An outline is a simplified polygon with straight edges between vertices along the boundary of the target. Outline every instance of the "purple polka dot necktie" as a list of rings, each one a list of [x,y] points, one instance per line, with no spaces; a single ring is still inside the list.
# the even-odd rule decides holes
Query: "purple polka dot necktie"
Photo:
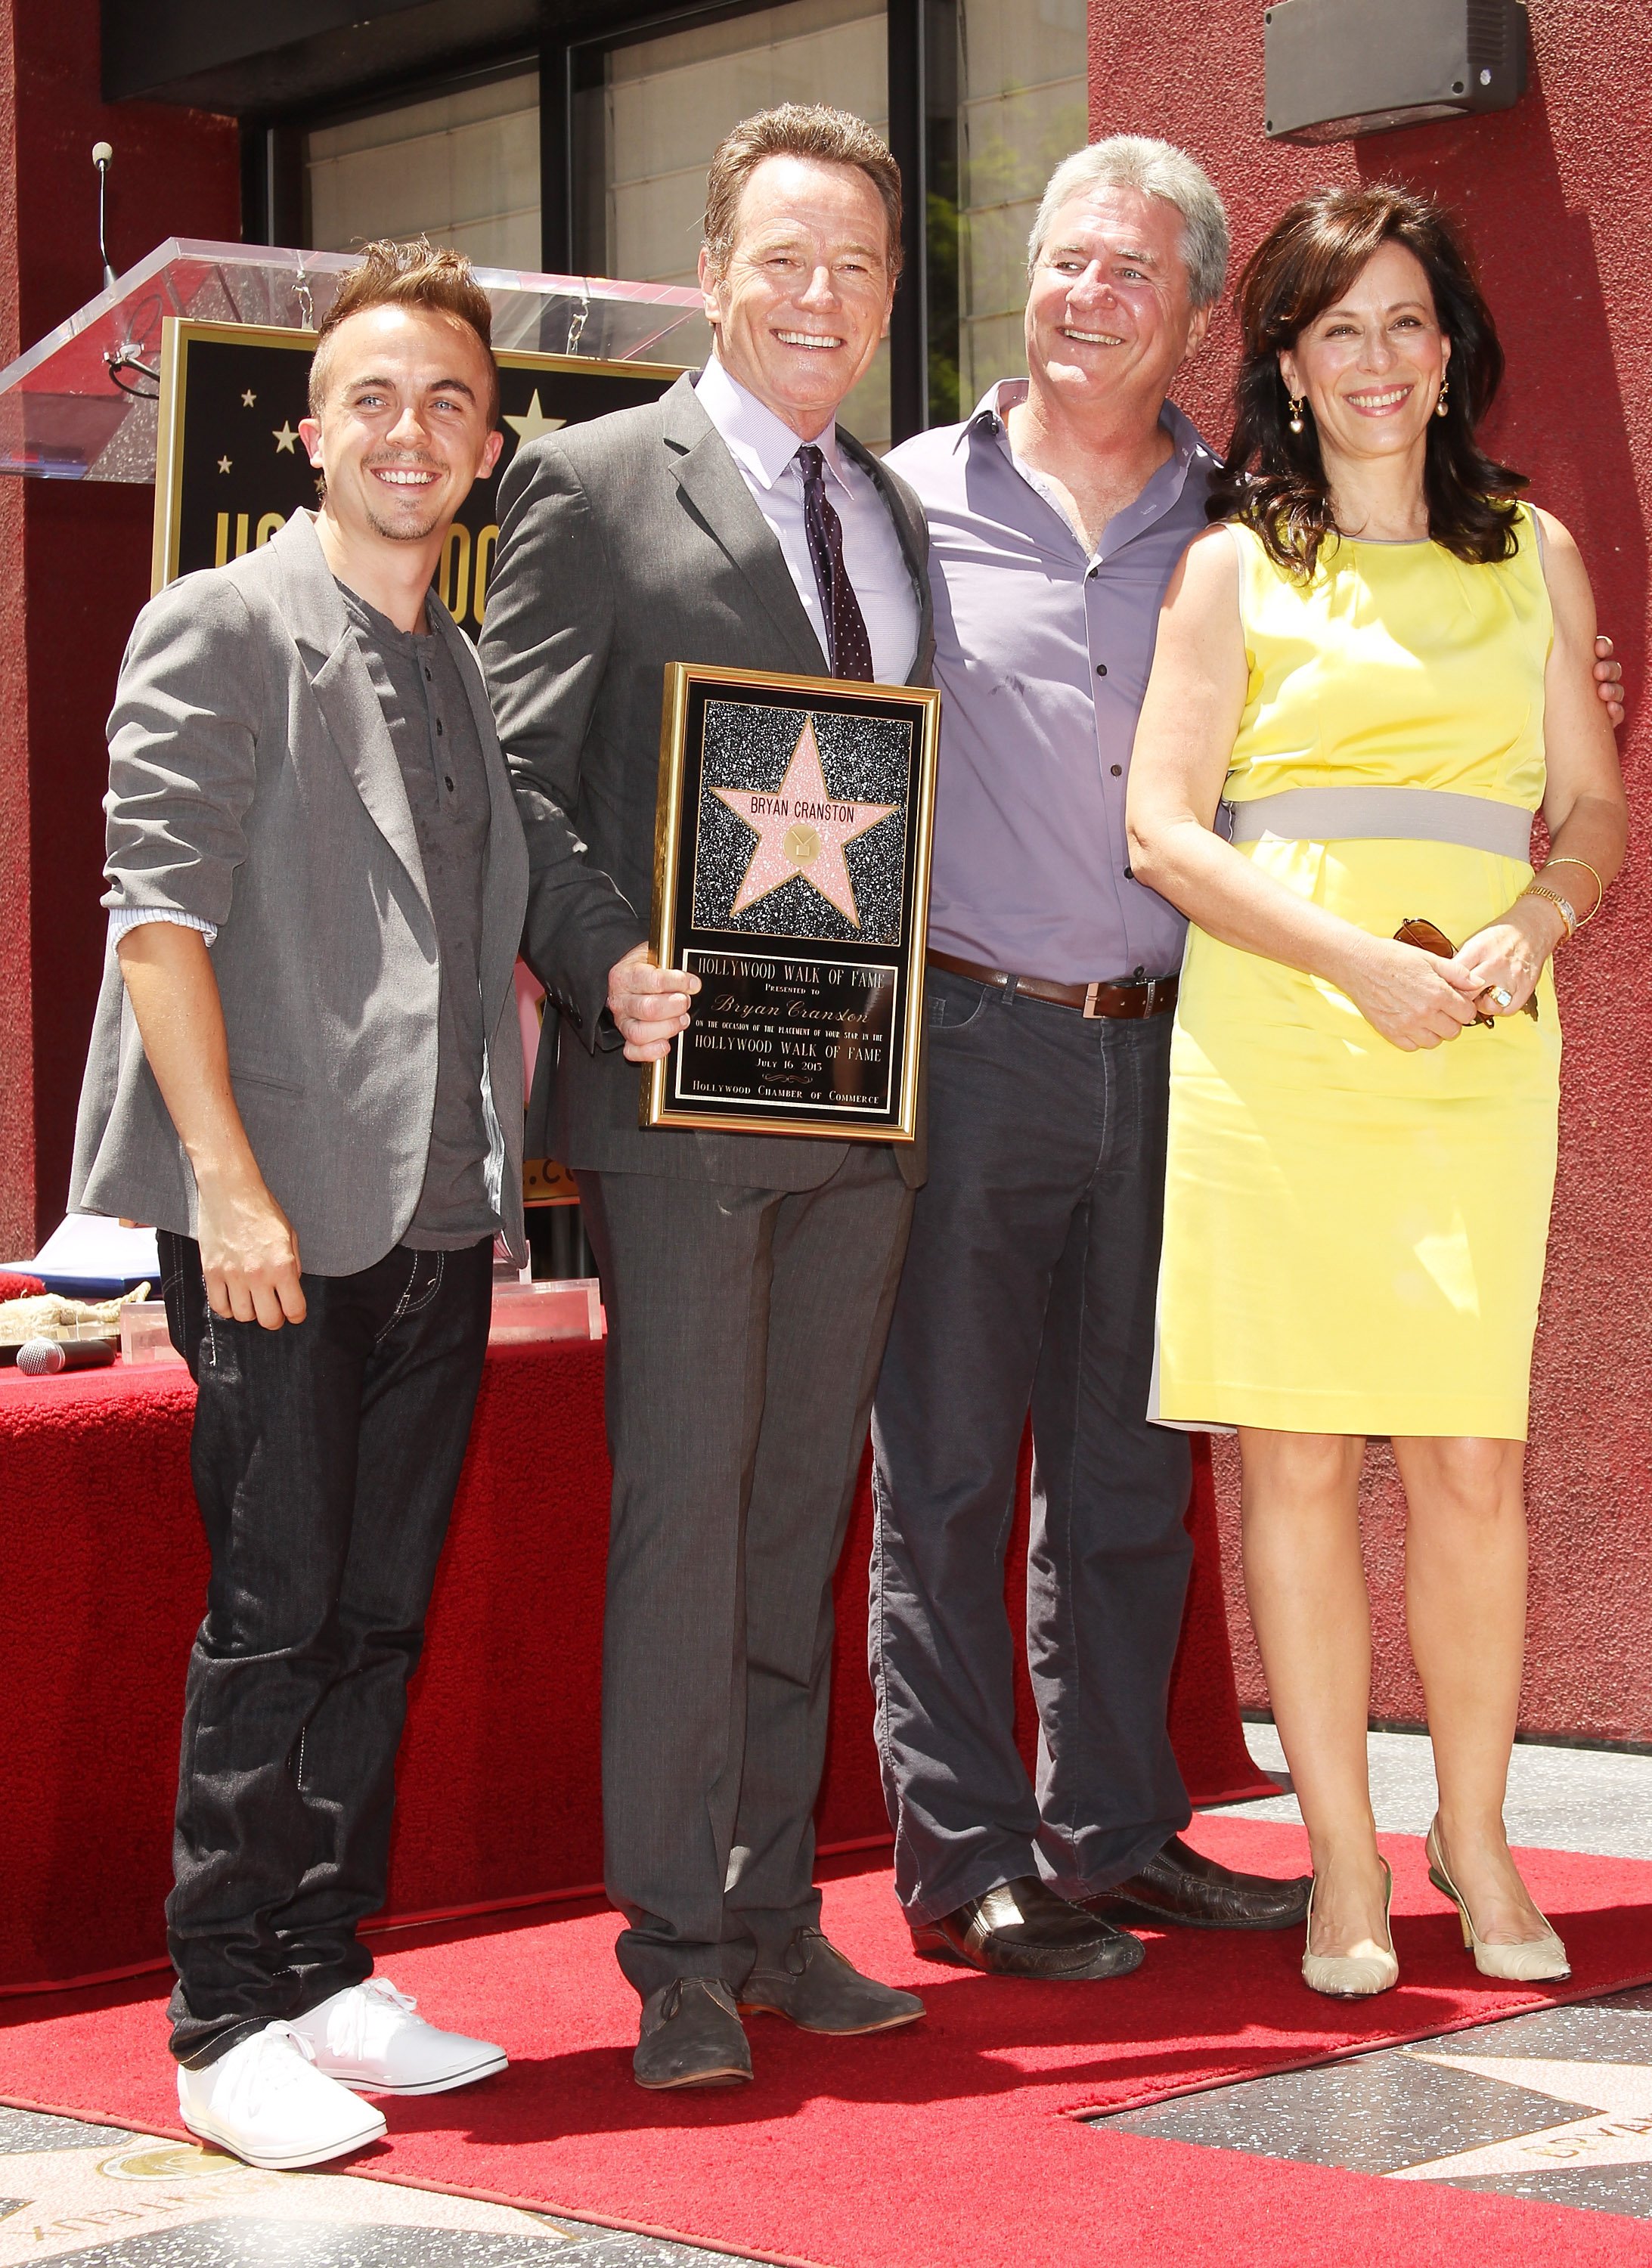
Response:
[[[823,453],[817,445],[803,444],[795,453],[803,475],[806,534],[827,629],[827,647],[831,675],[842,679],[872,681],[874,673],[869,639],[863,615],[844,567],[841,520],[825,492]]]

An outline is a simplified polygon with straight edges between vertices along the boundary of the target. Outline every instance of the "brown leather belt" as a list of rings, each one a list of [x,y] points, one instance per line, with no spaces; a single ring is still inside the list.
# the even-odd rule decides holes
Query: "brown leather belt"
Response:
[[[928,964],[986,985],[1010,989],[1037,999],[1078,1010],[1088,1019],[1140,1020],[1170,1012],[1177,1002],[1177,976],[1124,983],[1068,983],[1013,975],[933,949],[927,954]]]

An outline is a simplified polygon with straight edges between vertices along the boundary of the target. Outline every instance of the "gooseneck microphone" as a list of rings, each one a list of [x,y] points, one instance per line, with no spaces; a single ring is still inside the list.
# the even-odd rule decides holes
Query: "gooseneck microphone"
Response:
[[[108,175],[114,155],[113,146],[107,142],[101,140],[93,144],[92,154],[92,161],[99,175],[99,209],[98,229],[99,248],[101,258],[104,289],[111,291],[115,288],[116,277],[107,247],[107,189]]]
[[[114,387],[132,399],[147,400],[159,399],[159,366],[144,361],[139,344],[129,335],[120,344],[106,348],[102,357]],[[118,281],[107,247],[107,188],[114,151],[110,142],[100,140],[92,145],[92,158],[99,176],[98,238],[105,291],[114,293]],[[135,372],[152,382],[155,391],[129,383],[128,373]]]

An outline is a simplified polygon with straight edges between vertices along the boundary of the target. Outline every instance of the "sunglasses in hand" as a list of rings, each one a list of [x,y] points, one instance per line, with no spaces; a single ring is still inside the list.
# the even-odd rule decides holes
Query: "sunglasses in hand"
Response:
[[[1426,918],[1413,917],[1405,921],[1395,933],[1396,941],[1402,942],[1445,959],[1455,959],[1457,949],[1442,931]],[[1523,1012],[1537,1021],[1539,1014],[1535,992],[1523,1005]],[[1475,1020],[1478,1025],[1493,1027],[1497,1020],[1477,1007]]]

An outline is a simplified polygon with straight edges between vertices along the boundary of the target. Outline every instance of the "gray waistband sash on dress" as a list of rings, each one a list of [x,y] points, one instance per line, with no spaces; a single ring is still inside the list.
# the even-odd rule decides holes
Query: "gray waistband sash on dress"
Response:
[[[1221,805],[1228,840],[1238,843],[1265,839],[1326,843],[1341,840],[1377,839],[1440,842],[1480,850],[1523,862],[1529,860],[1533,814],[1523,808],[1475,796],[1417,787],[1352,786],[1302,788]]]

